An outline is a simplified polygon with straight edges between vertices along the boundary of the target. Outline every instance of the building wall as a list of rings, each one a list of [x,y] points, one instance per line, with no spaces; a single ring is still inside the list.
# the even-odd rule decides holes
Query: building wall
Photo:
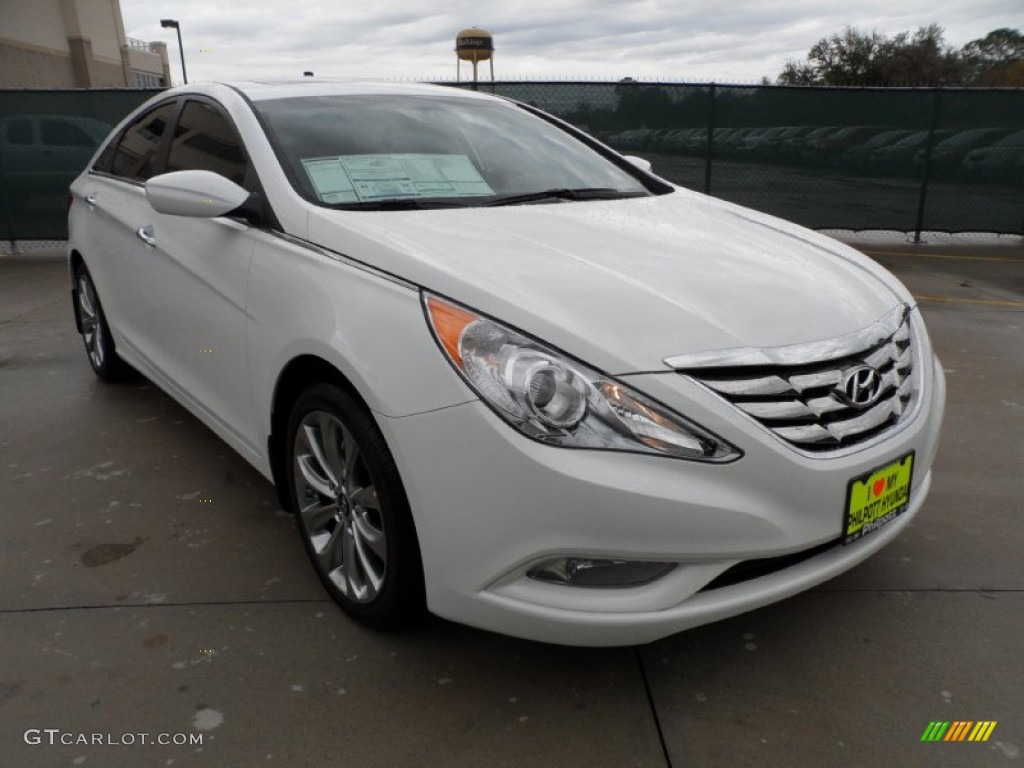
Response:
[[[171,82],[167,54],[167,46],[161,42],[150,43],[150,50],[144,50],[129,46],[125,50],[129,68],[132,75],[132,81],[128,85],[143,87],[165,87]]]
[[[55,52],[49,49],[12,42],[8,40],[0,39],[0,87],[27,87],[73,88],[77,86],[76,80],[72,65],[70,52]]]
[[[69,48],[62,10],[62,0],[4,0],[3,5],[4,22],[0,30],[0,38],[5,42],[12,41],[47,50],[69,52]]]
[[[132,49],[126,42],[119,0],[3,0],[3,23],[0,27],[0,87],[55,88],[83,87],[87,88],[152,86],[170,83],[165,46],[156,46],[155,50]]]
[[[93,54],[96,59],[121,66],[121,48],[124,38],[119,32],[120,25],[118,21],[120,14],[119,3],[114,0],[72,0],[77,9],[80,32],[80,36],[91,41]]]

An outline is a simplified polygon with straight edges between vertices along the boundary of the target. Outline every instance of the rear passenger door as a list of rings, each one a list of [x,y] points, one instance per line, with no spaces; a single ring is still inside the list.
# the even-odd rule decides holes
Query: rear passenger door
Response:
[[[132,121],[107,145],[87,176],[75,184],[76,195],[69,222],[74,242],[78,244],[95,284],[119,349],[134,365],[159,365],[165,336],[175,333],[176,329],[154,320],[164,314],[161,293],[151,289],[150,260],[147,248],[137,232],[152,211],[146,198],[143,183],[158,171],[160,160],[179,102],[171,98],[148,110]]]

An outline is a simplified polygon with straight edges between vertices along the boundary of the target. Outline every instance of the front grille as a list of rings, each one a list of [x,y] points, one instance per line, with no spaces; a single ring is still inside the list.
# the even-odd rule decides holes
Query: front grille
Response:
[[[899,312],[858,333],[832,340],[769,350],[743,350],[735,359],[767,359],[769,364],[728,365],[729,353],[718,354],[715,366],[678,370],[716,393],[784,440],[804,450],[818,453],[834,451],[866,441],[896,424],[907,414],[915,392],[914,359],[909,311],[901,307]],[[866,366],[876,371],[880,380],[876,398],[866,407],[854,404],[844,390],[851,373]],[[800,358],[801,349],[807,353],[807,359]]]

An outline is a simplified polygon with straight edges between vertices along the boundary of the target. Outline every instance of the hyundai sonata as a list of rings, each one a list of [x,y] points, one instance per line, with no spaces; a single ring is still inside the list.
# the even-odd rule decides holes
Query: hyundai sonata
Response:
[[[68,252],[76,321],[95,374],[112,381],[134,368],[163,388],[274,483],[328,592],[356,619],[384,628],[406,623],[425,611],[485,629],[556,643],[603,646],[644,642],[779,600],[842,573],[892,541],[918,513],[928,492],[944,403],[944,380],[914,300],[897,279],[853,249],[789,223],[678,187],[561,121],[524,104],[446,87],[305,81],[192,85],[158,94],[118,125],[72,186]]]

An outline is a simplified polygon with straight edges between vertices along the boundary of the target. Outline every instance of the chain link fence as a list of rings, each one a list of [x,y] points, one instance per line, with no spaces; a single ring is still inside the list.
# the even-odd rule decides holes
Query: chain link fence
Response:
[[[504,82],[475,85],[480,90],[531,103],[595,135],[616,150],[650,159],[657,174],[675,183],[819,229],[972,232],[1024,234],[1024,89],[840,88],[647,83],[628,81],[613,83],[577,82]],[[125,90],[117,91],[0,91],[0,240],[65,238],[64,194],[71,179],[82,168],[108,129],[155,91]],[[443,83],[455,87],[473,88],[470,84]]]
[[[624,81],[616,83],[508,82],[481,85],[477,88],[539,106],[598,137],[620,152],[640,155],[651,161],[657,174],[680,185],[788,219],[816,229],[1024,233],[1024,89],[846,88],[665,84]]]

